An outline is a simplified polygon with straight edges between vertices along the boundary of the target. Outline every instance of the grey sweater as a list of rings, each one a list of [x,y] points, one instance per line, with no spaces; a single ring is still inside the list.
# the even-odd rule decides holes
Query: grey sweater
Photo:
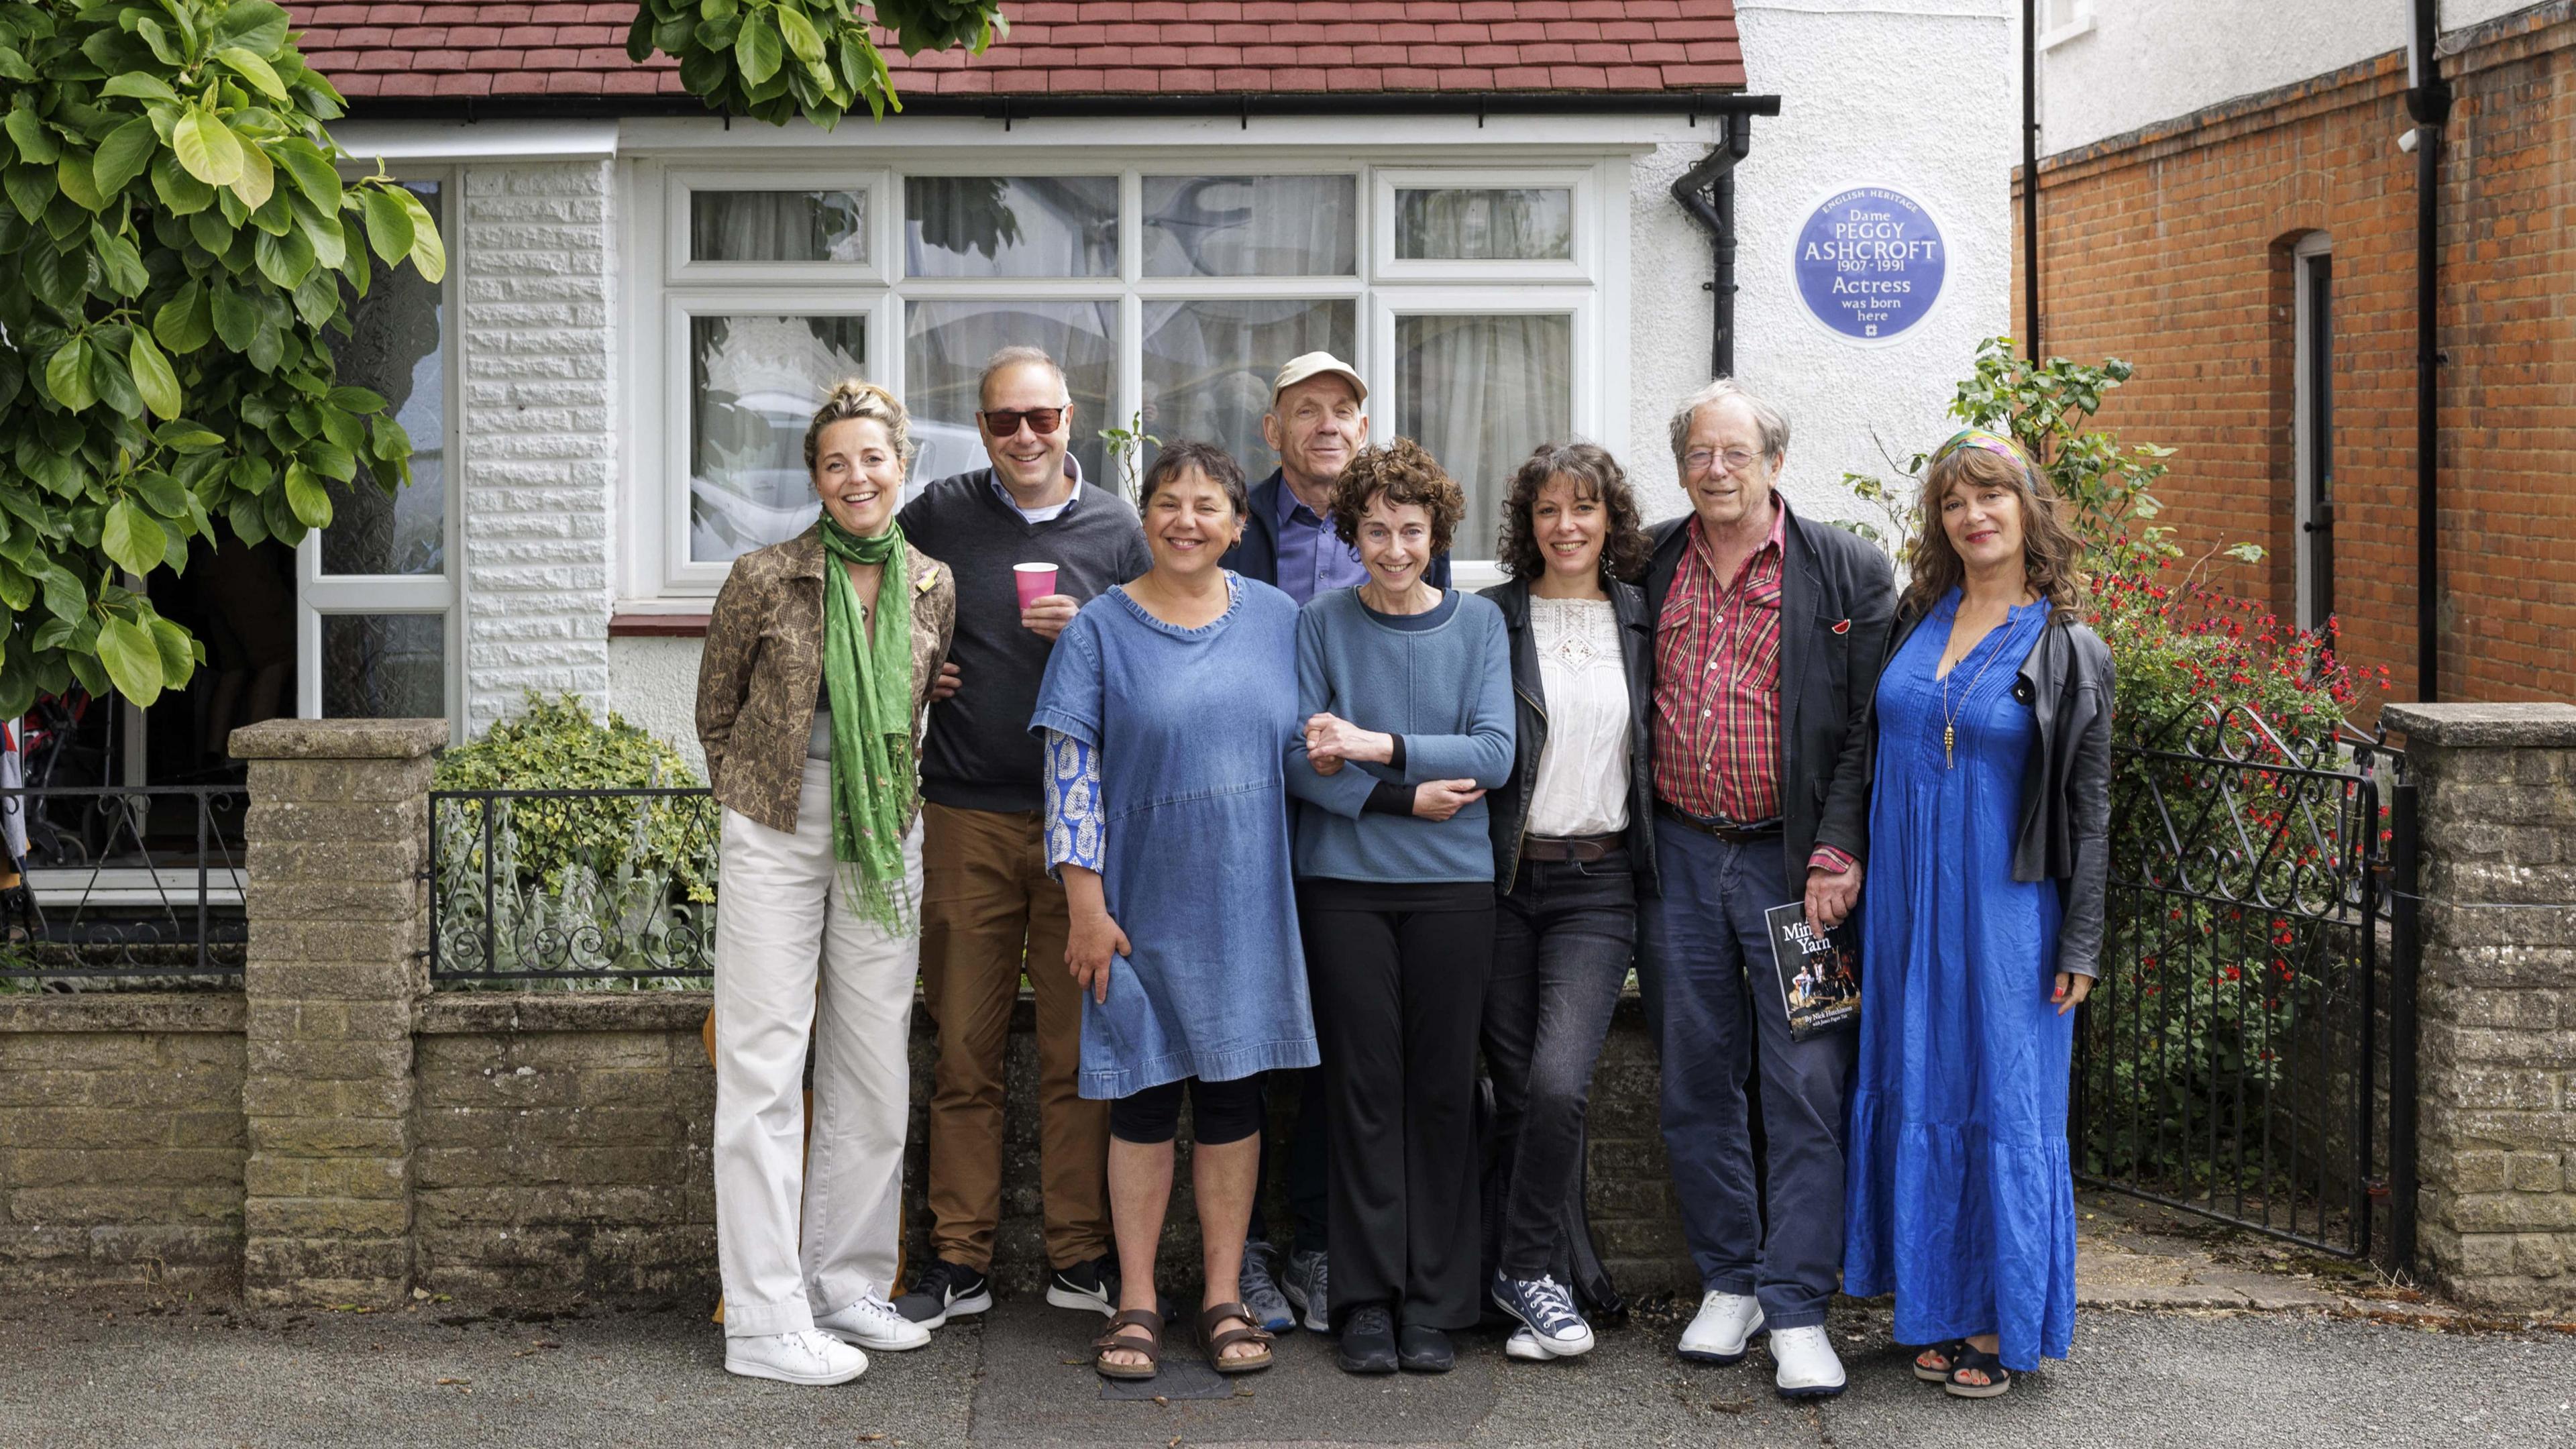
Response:
[[[952,699],[931,706],[921,765],[923,798],[942,806],[995,812],[1036,811],[1042,807],[1041,744],[1028,728],[1053,644],[1021,625],[1012,564],[1037,561],[1058,565],[1057,592],[1080,602],[1145,573],[1152,566],[1138,515],[1122,497],[1088,485],[1054,521],[1030,523],[1001,498],[989,468],[933,482],[897,518],[911,546],[949,566],[957,587],[957,618],[949,660],[961,670],[961,689]]]

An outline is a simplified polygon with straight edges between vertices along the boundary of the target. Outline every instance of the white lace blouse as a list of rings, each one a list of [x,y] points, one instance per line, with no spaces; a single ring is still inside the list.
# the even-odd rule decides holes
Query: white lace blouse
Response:
[[[1545,839],[1620,833],[1628,824],[1630,702],[1614,607],[1606,600],[1555,599],[1533,596],[1528,601],[1548,725],[1547,741],[1538,764],[1526,821],[1527,833]]]

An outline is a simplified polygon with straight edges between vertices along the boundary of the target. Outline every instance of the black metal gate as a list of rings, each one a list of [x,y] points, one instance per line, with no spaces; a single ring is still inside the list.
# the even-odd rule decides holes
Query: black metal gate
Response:
[[[2414,1181],[2414,800],[2399,751],[2357,736],[2300,750],[2246,711],[2213,707],[2115,750],[2111,877],[2102,971],[2079,1028],[2071,1135],[2078,1180],[2257,1229],[2334,1255],[2412,1257]]]

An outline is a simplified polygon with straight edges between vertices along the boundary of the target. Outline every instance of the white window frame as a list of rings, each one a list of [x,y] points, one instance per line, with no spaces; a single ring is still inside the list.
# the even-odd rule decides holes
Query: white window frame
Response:
[[[2038,49],[2047,50],[2085,34],[2091,33],[2095,28],[2094,0],[2066,0],[2064,19],[2050,25],[2050,15],[2056,6],[2043,0],[2040,16],[2042,28],[2036,42]]]
[[[868,375],[905,396],[910,304],[929,301],[1118,301],[1118,355],[1110,417],[1076,420],[1084,431],[1124,424],[1144,402],[1144,307],[1164,301],[1343,300],[1353,304],[1354,360],[1389,389],[1369,399],[1375,435],[1392,435],[1393,318],[1399,315],[1569,313],[1574,321],[1571,420],[1576,435],[1620,445],[1626,428],[1612,401],[1625,393],[1628,290],[1627,177],[1633,145],[1593,145],[1583,153],[1436,143],[1393,156],[1378,148],[1132,146],[1077,154],[989,145],[872,151],[844,167],[819,167],[811,145],[745,156],[729,151],[720,169],[685,150],[622,157],[621,189],[636,200],[627,231],[639,285],[625,303],[628,440],[636,464],[623,497],[617,611],[634,614],[703,614],[730,565],[689,561],[686,316],[720,312],[868,314]],[[1061,278],[906,277],[904,183],[910,175],[1066,176],[1079,174],[1119,177],[1119,263],[1116,276]],[[1144,179],[1151,177],[1352,174],[1357,236],[1353,271],[1339,276],[1145,277]],[[1573,191],[1575,256],[1570,260],[1397,262],[1393,256],[1394,190],[1422,185],[1509,188],[1558,185]],[[869,263],[688,263],[689,193],[695,190],[851,190],[870,188]],[[1499,580],[1493,561],[1458,559],[1461,585]],[[1266,472],[1267,459],[1251,458],[1246,469]]]
[[[464,398],[458,255],[463,192],[460,175],[452,168],[405,168],[396,175],[401,181],[435,181],[441,188],[440,228],[449,245],[449,267],[439,284],[440,299],[444,436],[440,439],[444,503],[441,575],[331,574],[321,571],[322,529],[309,530],[297,548],[296,639],[297,717],[322,718],[322,620],[331,615],[444,614],[444,716],[460,731],[464,720],[465,640],[464,541],[462,533]]]

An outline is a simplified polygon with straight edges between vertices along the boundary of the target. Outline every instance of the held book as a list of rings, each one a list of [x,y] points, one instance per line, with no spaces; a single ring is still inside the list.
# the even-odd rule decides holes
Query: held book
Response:
[[[1793,1041],[1803,1041],[1827,1032],[1855,1029],[1860,1013],[1859,965],[1860,956],[1858,912],[1854,913],[1831,931],[1820,936],[1809,926],[1803,903],[1793,902],[1766,911],[1780,996]]]

